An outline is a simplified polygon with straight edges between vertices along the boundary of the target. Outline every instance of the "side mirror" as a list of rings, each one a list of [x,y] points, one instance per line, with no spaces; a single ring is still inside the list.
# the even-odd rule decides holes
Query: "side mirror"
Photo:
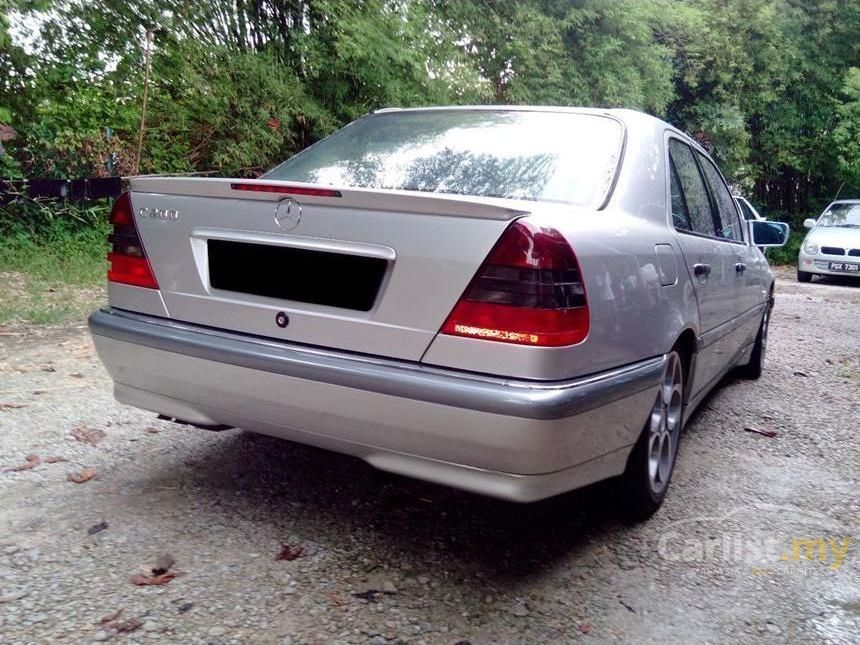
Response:
[[[813,218],[808,218],[804,220],[803,225],[805,228],[810,229],[814,228],[816,224],[816,220]]]
[[[789,225],[785,223],[756,220],[749,221],[750,231],[750,236],[752,245],[762,247],[780,247],[786,244],[790,235],[790,230]]]

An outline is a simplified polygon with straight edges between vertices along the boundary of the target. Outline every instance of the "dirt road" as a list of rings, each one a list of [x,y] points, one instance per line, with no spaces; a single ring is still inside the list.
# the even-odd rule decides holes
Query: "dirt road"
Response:
[[[779,280],[765,375],[757,383],[728,379],[688,425],[670,497],[661,512],[646,524],[630,526],[621,519],[612,487],[602,485],[532,506],[515,506],[375,472],[363,462],[236,430],[215,434],[158,421],[152,415],[117,405],[83,326],[26,329],[0,336],[0,467],[34,466],[0,473],[0,643],[70,642],[313,643],[704,642],[854,642],[860,632],[860,395],[860,286],[818,283],[799,285],[786,273]],[[163,554],[170,554],[175,578],[162,585],[135,586],[129,577],[150,571]]]

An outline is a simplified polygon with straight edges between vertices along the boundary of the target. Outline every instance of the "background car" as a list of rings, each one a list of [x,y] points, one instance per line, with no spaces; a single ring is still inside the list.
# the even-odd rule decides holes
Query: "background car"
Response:
[[[745,220],[749,221],[752,220],[757,220],[762,221],[766,220],[752,205],[747,199],[738,195],[733,196],[733,197],[739,208]]]
[[[860,277],[860,200],[850,199],[832,202],[816,220],[811,218],[804,220],[804,226],[810,230],[803,242],[798,256],[797,279],[801,282],[811,282],[813,275],[850,276]]]

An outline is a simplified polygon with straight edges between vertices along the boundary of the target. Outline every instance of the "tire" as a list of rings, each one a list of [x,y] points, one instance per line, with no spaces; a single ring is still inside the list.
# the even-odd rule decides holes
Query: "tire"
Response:
[[[758,332],[749,362],[738,369],[739,374],[745,378],[754,380],[760,378],[763,370],[766,350],[769,324],[771,313],[773,306],[773,295],[771,294]]]
[[[668,354],[660,388],[645,426],[628,460],[627,467],[621,481],[621,494],[626,513],[632,521],[644,521],[654,514],[662,504],[667,494],[677,455],[679,442],[684,420],[683,413],[685,378],[684,362],[679,351],[676,347]]]
[[[812,281],[812,273],[802,271],[798,269],[797,272],[797,278],[798,282],[804,283],[808,283]]]

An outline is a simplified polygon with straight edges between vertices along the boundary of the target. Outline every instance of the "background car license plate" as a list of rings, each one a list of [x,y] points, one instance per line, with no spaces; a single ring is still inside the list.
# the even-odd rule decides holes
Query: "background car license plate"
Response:
[[[860,263],[831,262],[829,266],[830,270],[836,271],[855,272],[860,272]]]

